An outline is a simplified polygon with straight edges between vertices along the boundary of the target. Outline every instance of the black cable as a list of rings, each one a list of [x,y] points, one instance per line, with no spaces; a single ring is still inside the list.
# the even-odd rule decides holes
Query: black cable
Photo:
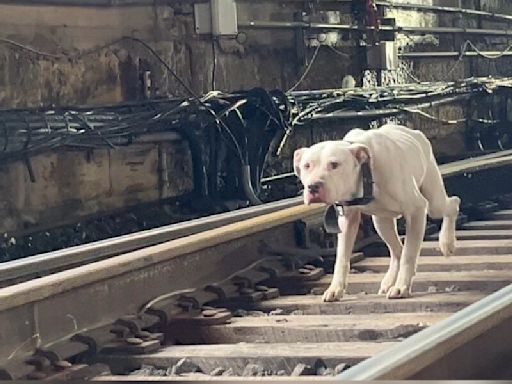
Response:
[[[212,51],[213,63],[212,67],[211,84],[211,90],[214,91],[216,90],[216,86],[215,82],[216,78],[216,71],[217,59],[216,50],[215,43],[216,45],[216,40],[212,38]]]
[[[41,51],[24,44],[5,38],[0,38],[0,43],[5,43],[3,44],[11,45],[20,49],[25,50],[33,54],[43,57],[51,58],[62,59],[62,56],[60,55],[50,53]]]
[[[7,39],[0,38],[0,42],[6,43],[40,56],[58,59],[76,60],[89,55],[93,54],[111,46],[115,45],[123,41],[131,41],[136,42],[141,45],[149,51],[165,68],[191,96],[205,108],[214,118],[217,124],[221,126],[225,130],[235,146],[237,155],[243,165],[244,161],[244,157],[239,144],[236,140],[230,129],[216,114],[209,106],[198,97],[195,93],[176,73],[158,53],[147,43],[143,40],[132,36],[124,36],[120,38],[90,50],[88,50],[76,55],[58,55],[41,51],[20,43]]]

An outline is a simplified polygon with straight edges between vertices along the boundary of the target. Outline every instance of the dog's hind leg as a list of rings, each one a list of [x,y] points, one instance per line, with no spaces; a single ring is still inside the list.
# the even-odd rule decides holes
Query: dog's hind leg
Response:
[[[429,203],[428,210],[428,215],[434,219],[443,219],[441,230],[439,236],[439,245],[442,253],[446,256],[450,256],[455,252],[456,246],[456,222],[459,211],[460,198],[456,196],[448,197],[446,191],[443,180],[436,162],[432,154],[427,167],[427,171],[420,190]]]

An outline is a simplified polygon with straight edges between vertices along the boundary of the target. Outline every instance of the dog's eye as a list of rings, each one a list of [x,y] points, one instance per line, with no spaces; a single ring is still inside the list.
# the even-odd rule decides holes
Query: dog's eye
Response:
[[[339,164],[338,162],[331,162],[330,165],[333,170],[338,168]]]
[[[310,168],[310,163],[305,163],[303,167],[305,168],[303,169],[307,169],[306,170]]]

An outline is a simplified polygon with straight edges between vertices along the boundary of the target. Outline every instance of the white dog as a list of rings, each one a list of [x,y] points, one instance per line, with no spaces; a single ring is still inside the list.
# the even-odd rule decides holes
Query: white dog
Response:
[[[391,258],[389,268],[381,283],[379,294],[387,294],[387,298],[400,298],[409,296],[420,250],[425,231],[427,213],[432,218],[443,218],[439,241],[441,251],[446,257],[454,252],[456,245],[455,230],[460,201],[458,197],[448,197],[430,143],[423,133],[401,126],[388,124],[378,129],[366,131],[359,129],[350,130],[342,141],[327,141],[296,150],[294,154],[294,169],[304,185],[304,203],[308,204],[322,202],[330,205],[350,201],[360,195],[363,187],[361,168],[364,163],[369,164],[373,181],[373,200],[365,205],[343,205],[343,214],[338,219],[338,225],[342,232],[338,234],[337,254],[332,282],[323,295],[323,301],[333,301],[342,297],[346,289],[349,264],[362,213],[371,215],[376,231],[388,246]],[[404,245],[400,242],[395,221],[401,215],[406,219],[406,236]]]

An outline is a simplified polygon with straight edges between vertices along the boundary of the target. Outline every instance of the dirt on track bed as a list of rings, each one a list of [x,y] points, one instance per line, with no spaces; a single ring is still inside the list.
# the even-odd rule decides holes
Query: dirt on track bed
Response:
[[[319,294],[328,286],[331,275],[316,274],[314,278],[302,279],[281,277],[262,282],[266,287],[279,287],[281,296],[252,302],[218,300],[203,310],[204,317],[217,316],[221,321],[206,323],[189,321],[171,322],[166,332],[167,341],[172,344],[150,353],[130,355],[115,352],[102,354],[101,360],[110,364],[113,376],[97,377],[102,380],[142,380],[161,375],[167,380],[199,380],[215,376],[245,380],[251,377],[312,376],[331,377],[361,361],[384,351],[411,335],[450,316],[453,313],[512,283],[512,241],[508,235],[512,225],[512,211],[501,211],[490,215],[485,221],[465,223],[459,231],[459,253],[448,259],[440,255],[434,235],[424,243],[411,299],[389,300],[376,294],[388,262],[388,257],[368,257],[353,263],[349,279],[348,294],[339,302],[323,303]],[[130,376],[115,376],[117,374],[130,374]]]

